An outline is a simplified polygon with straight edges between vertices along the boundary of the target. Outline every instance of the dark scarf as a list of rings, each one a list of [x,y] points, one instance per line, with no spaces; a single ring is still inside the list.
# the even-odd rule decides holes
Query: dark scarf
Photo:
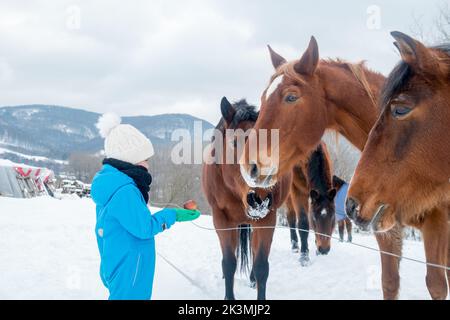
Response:
[[[112,158],[105,158],[102,163],[110,165],[128,176],[133,179],[145,200],[148,204],[149,198],[150,185],[152,181],[152,177],[146,168],[142,166],[136,165],[126,162]]]

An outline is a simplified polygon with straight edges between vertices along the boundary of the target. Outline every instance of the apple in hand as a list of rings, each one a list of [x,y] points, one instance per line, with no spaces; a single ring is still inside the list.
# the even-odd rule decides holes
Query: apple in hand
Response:
[[[191,210],[197,210],[198,207],[196,202],[193,200],[190,200],[186,201],[183,205],[184,209]]]

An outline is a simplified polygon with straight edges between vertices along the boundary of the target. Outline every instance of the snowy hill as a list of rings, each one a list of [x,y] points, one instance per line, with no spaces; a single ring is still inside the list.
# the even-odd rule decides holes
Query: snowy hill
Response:
[[[58,106],[36,105],[24,105],[26,106],[0,107],[0,155],[14,161],[20,161],[24,159],[31,161],[45,161],[50,162],[54,159],[66,161],[70,153],[77,151],[96,152],[102,149],[103,140],[99,136],[95,124],[101,114],[82,110]],[[181,128],[193,131],[194,121],[202,121],[203,129],[208,129],[213,127],[210,123],[186,114],[162,114],[164,115],[123,117],[122,122],[134,125],[148,136],[156,146],[170,143],[171,134],[173,130]]]
[[[29,200],[5,198],[0,198],[0,256],[2,260],[0,264],[0,299],[107,299],[107,293],[98,276],[99,260],[94,233],[95,213],[92,201],[41,197]],[[378,253],[344,243],[333,242],[330,254],[326,256],[311,255],[312,264],[305,268],[300,267],[296,255],[289,251],[289,230],[277,229],[275,235],[270,260],[270,271],[267,293],[268,299],[382,299],[380,276],[380,259]],[[157,251],[194,280],[194,286],[158,255],[153,299],[222,299],[224,295],[224,284],[221,271],[221,257],[218,240],[215,232],[199,229],[190,223],[179,223],[156,237]],[[430,299],[425,284],[426,266],[402,260],[400,299]],[[255,299],[257,292],[247,286],[247,277],[238,275],[236,280],[235,291],[237,299]],[[403,255],[423,260],[424,256],[422,242],[405,241]],[[377,247],[374,236],[356,235],[353,242]],[[203,215],[196,224],[212,228],[212,219]],[[310,236],[310,249],[314,248],[313,237]]]

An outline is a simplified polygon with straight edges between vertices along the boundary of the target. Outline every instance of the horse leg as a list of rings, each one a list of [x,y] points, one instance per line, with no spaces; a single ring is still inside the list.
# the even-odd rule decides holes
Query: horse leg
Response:
[[[255,274],[253,268],[252,268],[249,279],[250,279],[250,287],[254,289],[256,288],[256,281]]]
[[[347,233],[347,240],[348,242],[352,242],[352,224],[351,220],[347,217],[346,219],[345,217],[345,222]]]
[[[342,220],[338,221],[338,229],[340,242],[343,242],[344,236],[344,230],[345,220]]]
[[[381,253],[382,275],[382,283],[383,295],[385,300],[393,300],[398,298],[400,282],[399,269],[400,258]],[[397,225],[386,233],[376,233],[375,236],[381,251],[389,252],[400,256],[402,251],[402,234],[403,230],[401,226]]]
[[[288,224],[290,229],[291,249],[292,252],[297,253],[299,250],[298,244],[298,240],[296,228],[296,216],[295,212],[293,208],[288,208],[287,216]]]
[[[425,216],[421,230],[423,235],[426,258],[427,262],[440,265],[447,265],[448,245],[448,231],[447,212],[439,208],[434,208],[429,214]],[[427,266],[426,283],[430,294],[432,298],[442,300],[447,297],[448,290],[446,278],[446,272],[444,269],[431,266]]]
[[[308,243],[309,229],[309,222],[307,214],[304,208],[302,206],[300,209],[300,215],[298,220],[299,226],[298,225],[300,235],[301,243],[301,252],[299,261],[300,261],[301,266],[305,266],[309,265],[310,260],[309,255]]]
[[[237,230],[228,230],[224,231],[217,231],[221,247],[222,253],[222,264],[223,276],[225,280],[225,300],[235,300],[234,291],[234,276],[236,271],[237,265],[236,253],[238,237]],[[222,218],[218,219],[215,217],[225,217],[225,212],[221,212],[216,214],[213,213],[214,217],[214,224],[216,229],[220,229],[233,227],[237,227],[236,225],[232,224],[226,222],[226,218]]]
[[[273,237],[274,231],[273,227],[267,229],[256,229],[254,232],[254,237],[252,243],[252,249],[254,254],[253,269],[256,280],[257,288],[257,300],[266,300],[266,286],[269,273],[269,265],[268,258]],[[275,222],[272,224],[275,225]]]

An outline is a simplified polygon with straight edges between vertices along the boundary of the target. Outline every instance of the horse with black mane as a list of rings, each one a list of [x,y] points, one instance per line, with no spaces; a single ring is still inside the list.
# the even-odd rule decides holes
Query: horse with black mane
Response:
[[[337,191],[333,188],[332,177],[332,169],[331,160],[325,143],[322,142],[310,156],[306,162],[302,162],[293,168],[293,181],[290,194],[287,201],[287,218],[291,233],[292,251],[298,252],[298,239],[295,228],[297,227],[301,239],[300,258],[300,262],[302,266],[308,266],[309,260],[308,238],[310,225],[315,232],[316,254],[328,254],[331,247],[331,235],[335,226],[335,211],[334,198]]]
[[[266,284],[269,272],[269,265],[268,258],[271,246],[276,220],[276,211],[284,202],[289,194],[292,177],[291,172],[280,178],[278,184],[269,189],[256,188],[256,189],[249,188],[240,175],[240,169],[237,159],[239,139],[245,139],[245,132],[252,128],[258,116],[256,109],[244,100],[232,104],[224,97],[221,102],[221,108],[222,118],[216,128],[220,134],[214,137],[208,151],[210,157],[216,159],[211,163],[203,164],[202,184],[205,196],[212,209],[213,220],[219,239],[223,256],[222,263],[222,268],[225,281],[225,299],[235,300],[233,285],[237,264],[236,254],[238,251],[241,262],[241,270],[246,270],[248,266],[249,255],[253,256],[253,264],[250,279],[257,286],[257,299],[266,299]],[[231,164],[226,163],[227,153],[233,153],[236,162]],[[230,130],[234,130],[233,136],[225,133]],[[264,228],[251,230],[251,226]]]
[[[370,134],[350,186],[347,202],[347,211],[362,228],[370,228],[378,234],[386,234],[398,224],[416,227],[422,231],[427,263],[449,267],[450,263],[449,229],[450,205],[450,58],[450,44],[433,47],[427,47],[420,42],[401,32],[391,32],[402,60],[391,72],[382,91],[381,98],[381,114]],[[426,283],[432,299],[446,299],[448,291],[445,269],[427,265]],[[450,273],[447,269],[447,277]]]
[[[215,162],[204,164],[202,182],[205,195],[212,209],[214,223],[220,241],[223,256],[222,265],[226,288],[225,299],[234,299],[233,281],[237,265],[236,252],[240,256],[241,270],[248,270],[248,258],[253,255],[253,265],[250,277],[251,284],[257,286],[257,299],[266,299],[266,285],[269,269],[268,258],[276,220],[276,212],[289,195],[289,203],[296,209],[291,211],[298,217],[302,216],[298,226],[304,230],[309,230],[309,224],[320,234],[331,235],[334,227],[335,216],[333,200],[336,192],[332,186],[331,163],[325,144],[321,144],[311,155],[310,160],[282,178],[276,185],[269,189],[261,188],[249,188],[239,173],[239,164],[227,164],[226,157],[230,150],[235,160],[239,159],[239,140],[245,142],[245,135],[253,126],[258,116],[256,109],[244,100],[232,104],[224,97],[221,102],[222,118],[216,128],[221,135],[213,137],[209,152]],[[330,249],[330,238],[322,235],[316,235],[317,254],[327,254]],[[308,232],[300,231],[302,242],[302,252],[308,252],[307,238]],[[235,130],[232,136],[226,134],[227,130]],[[251,238],[251,248],[248,247]],[[252,231],[251,226],[257,227]],[[308,205],[308,196],[311,200]]]

